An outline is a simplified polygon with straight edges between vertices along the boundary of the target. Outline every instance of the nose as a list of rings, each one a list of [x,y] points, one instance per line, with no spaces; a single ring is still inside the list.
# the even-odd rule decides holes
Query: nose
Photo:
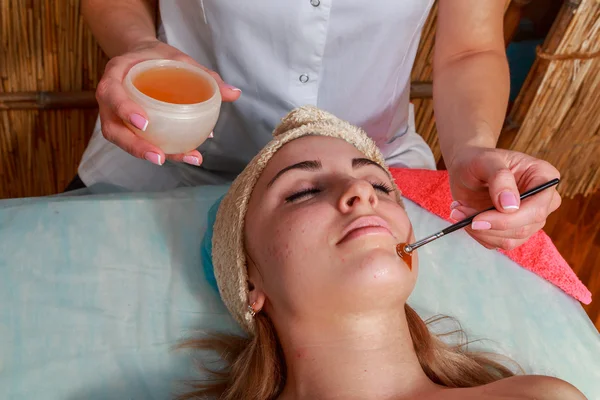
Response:
[[[378,198],[372,185],[368,182],[364,180],[357,180],[359,179],[348,182],[339,200],[338,205],[339,210],[343,213],[349,213],[360,207],[366,207],[373,208],[377,207],[378,202]]]

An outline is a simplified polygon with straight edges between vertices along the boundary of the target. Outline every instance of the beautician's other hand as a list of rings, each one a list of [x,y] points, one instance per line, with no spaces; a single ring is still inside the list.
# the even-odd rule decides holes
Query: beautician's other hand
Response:
[[[238,99],[241,93],[239,89],[226,84],[216,72],[209,70],[195,62],[192,58],[175,48],[157,40],[152,40],[140,44],[125,54],[112,58],[108,63],[96,90],[96,97],[99,104],[99,113],[102,126],[102,132],[105,138],[132,155],[139,158],[145,159],[155,164],[162,165],[166,158],[175,161],[182,161],[194,165],[200,165],[203,159],[196,149],[185,154],[167,155],[160,149],[146,141],[127,128],[123,121],[127,121],[139,129],[144,129],[147,123],[147,116],[143,108],[130,100],[123,87],[122,83],[129,69],[139,62],[151,59],[171,59],[185,62],[201,67],[211,74],[217,81],[220,88],[223,101],[234,101]]]
[[[520,202],[519,194],[560,176],[559,171],[549,163],[516,151],[476,147],[464,150],[455,157],[449,167],[451,189],[454,200],[450,216],[455,220],[461,220],[483,209],[489,208],[493,204],[496,210],[483,213],[474,218],[472,225],[466,229],[471,236],[487,248],[500,248],[508,251],[522,244],[545,225],[546,218],[560,206],[561,198],[555,187],[546,189]]]

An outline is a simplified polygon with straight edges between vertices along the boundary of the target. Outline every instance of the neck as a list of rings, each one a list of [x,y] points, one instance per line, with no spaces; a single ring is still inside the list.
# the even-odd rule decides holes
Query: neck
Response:
[[[287,370],[287,380],[280,400],[295,399],[409,399],[436,390],[437,386],[426,376],[421,367],[414,349],[403,308],[401,312],[361,315],[354,315],[311,324],[295,321],[287,321],[286,325],[277,327],[286,360]]]

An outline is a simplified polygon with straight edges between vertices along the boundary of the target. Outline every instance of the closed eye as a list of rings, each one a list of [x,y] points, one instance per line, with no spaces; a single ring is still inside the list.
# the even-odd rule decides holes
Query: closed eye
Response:
[[[310,188],[299,191],[285,198],[285,200],[288,204],[319,193],[323,190],[316,188]],[[371,184],[375,190],[388,195],[393,192],[393,188],[389,185],[384,183],[371,182]]]
[[[391,186],[384,183],[375,183],[371,182],[371,184],[375,190],[377,190],[387,195],[389,195],[393,190],[393,188]]]
[[[317,194],[321,192],[321,189],[315,188],[308,188],[310,189],[305,189],[295,193],[287,197],[285,200],[287,203],[291,203],[304,198]]]

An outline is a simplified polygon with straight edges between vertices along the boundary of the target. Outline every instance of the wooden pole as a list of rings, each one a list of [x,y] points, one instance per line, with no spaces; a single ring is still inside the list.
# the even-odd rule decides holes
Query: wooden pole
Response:
[[[80,109],[93,108],[97,107],[94,91],[83,91],[53,92],[42,91],[38,92],[26,92],[0,93],[0,110],[14,110],[37,109],[49,110],[52,109]],[[411,85],[411,99],[423,99],[432,97],[432,82],[413,82]]]
[[[66,92],[49,92],[42,91],[38,92],[28,92],[0,93],[0,110],[15,110],[38,109],[48,110],[51,109],[75,109],[96,108],[97,104],[94,91]]]

